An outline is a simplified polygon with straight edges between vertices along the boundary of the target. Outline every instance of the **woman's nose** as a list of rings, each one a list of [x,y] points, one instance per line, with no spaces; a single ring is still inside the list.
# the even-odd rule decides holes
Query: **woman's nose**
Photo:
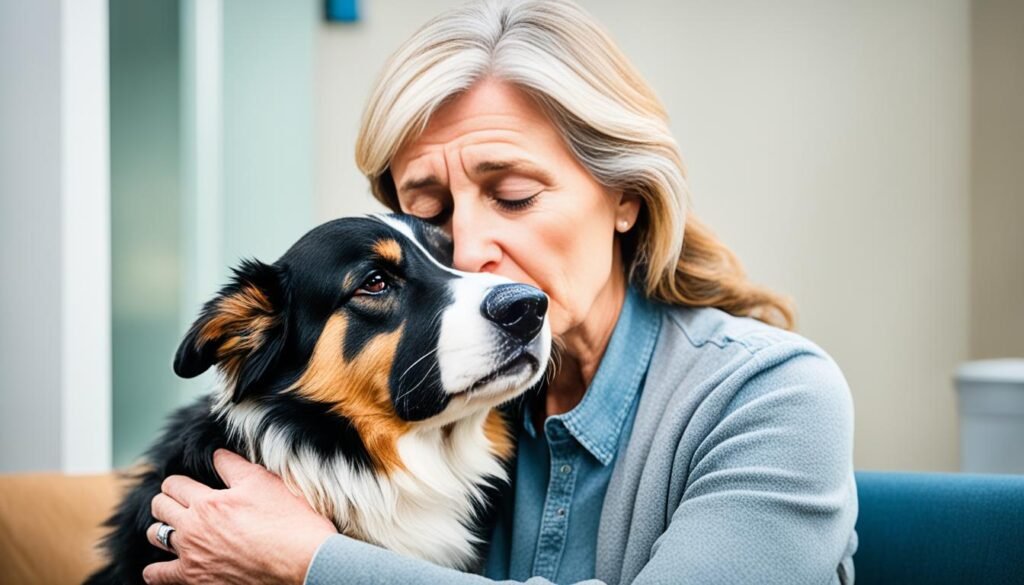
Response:
[[[454,247],[453,262],[455,269],[470,272],[494,272],[500,263],[502,252],[496,241],[496,235],[491,227],[487,224],[485,214],[475,213],[464,201],[462,207],[456,205],[451,218],[451,229]]]

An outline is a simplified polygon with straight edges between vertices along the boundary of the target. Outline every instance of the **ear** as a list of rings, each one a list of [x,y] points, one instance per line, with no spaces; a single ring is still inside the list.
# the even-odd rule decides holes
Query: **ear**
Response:
[[[184,378],[191,378],[203,373],[217,363],[228,380],[233,402],[237,402],[244,394],[267,383],[267,373],[272,369],[281,353],[286,338],[288,297],[287,270],[283,267],[265,264],[255,260],[245,260],[235,269],[233,281],[223,288],[215,298],[207,303],[179,346],[174,363],[174,373]]]
[[[616,207],[616,225],[621,221],[625,221],[627,225],[627,230],[620,231],[627,231],[635,225],[640,212],[642,202],[640,196],[632,192],[619,192]]]

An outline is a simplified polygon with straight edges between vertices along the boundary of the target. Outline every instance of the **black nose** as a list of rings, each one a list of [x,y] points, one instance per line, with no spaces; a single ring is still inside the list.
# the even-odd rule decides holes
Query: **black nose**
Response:
[[[547,296],[534,287],[521,284],[507,284],[494,287],[486,296],[481,306],[481,311],[485,317],[519,340],[528,341],[534,338],[541,329],[548,304]]]

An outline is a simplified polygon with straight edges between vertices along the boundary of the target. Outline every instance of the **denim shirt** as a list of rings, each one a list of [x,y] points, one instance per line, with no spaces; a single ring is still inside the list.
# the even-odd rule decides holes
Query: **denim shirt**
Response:
[[[650,304],[659,317],[653,354],[643,335],[628,335],[647,312],[631,292],[597,375],[580,405],[550,424],[566,431],[562,436],[546,427],[533,438],[521,423],[520,439],[544,441],[522,451],[523,459],[513,475],[516,496],[507,498],[486,568],[488,575],[522,577],[534,569],[563,583],[588,575],[596,577],[576,585],[654,585],[664,583],[757,583],[761,585],[827,584],[848,585],[854,581],[853,555],[857,548],[857,495],[853,467],[853,407],[849,388],[838,366],[822,349],[802,336],[712,308]],[[525,583],[521,580],[499,581],[434,565],[337,534],[323,541],[307,571],[307,584],[376,583],[475,585]],[[633,372],[620,389],[602,381],[626,371]],[[527,585],[551,585],[552,579],[531,575]],[[578,449],[574,460],[563,447],[562,440]]]
[[[498,516],[485,566],[485,575],[493,579],[527,580],[532,577],[542,577],[556,583],[572,583],[594,577],[598,526],[603,502],[617,452],[627,444],[641,390],[659,330],[660,318],[658,307],[630,288],[610,340],[598,369],[581,402],[569,412],[547,418],[540,433],[533,425],[532,409],[543,405],[525,403],[518,426],[518,451],[513,482],[513,494],[504,500]]]

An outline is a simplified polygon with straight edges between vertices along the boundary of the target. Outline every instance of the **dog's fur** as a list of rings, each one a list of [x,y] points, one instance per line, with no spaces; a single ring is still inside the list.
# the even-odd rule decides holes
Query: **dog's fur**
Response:
[[[343,533],[405,554],[463,570],[478,562],[481,524],[490,488],[507,477],[504,464],[513,449],[497,407],[538,382],[548,361],[551,339],[543,293],[492,275],[463,273],[451,269],[451,241],[435,227],[400,215],[333,220],[307,233],[273,266],[249,260],[235,271],[235,279],[207,304],[177,351],[174,367],[179,376],[194,377],[216,364],[223,382],[215,393],[175,413],[162,436],[144,457],[148,466],[108,523],[113,529],[103,544],[111,563],[90,578],[91,583],[140,583],[143,566],[174,557],[148,543],[144,531],[154,522],[149,506],[167,475],[183,474],[216,488],[225,487],[212,466],[212,452],[223,446],[267,467]],[[509,313],[509,294],[520,303]]]

